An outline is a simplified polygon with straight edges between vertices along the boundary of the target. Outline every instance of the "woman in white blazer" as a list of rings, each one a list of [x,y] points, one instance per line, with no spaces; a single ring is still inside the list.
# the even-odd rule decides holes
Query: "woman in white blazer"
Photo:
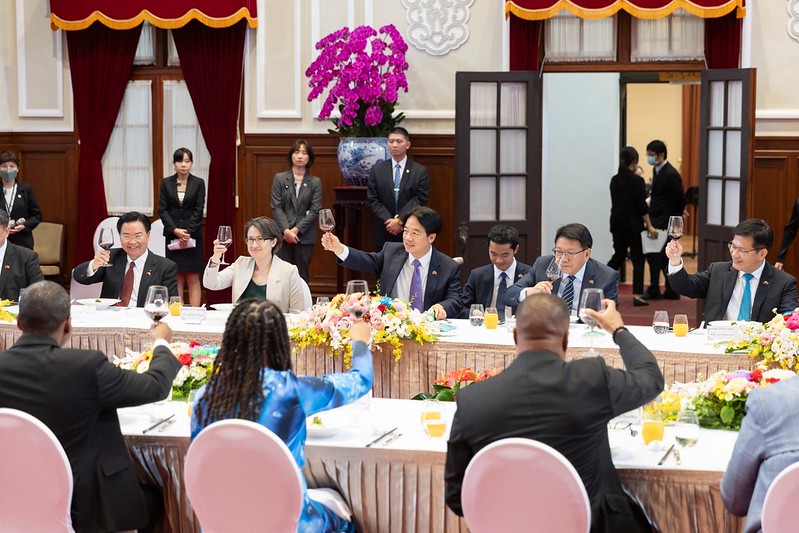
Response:
[[[204,271],[203,282],[204,287],[210,290],[221,290],[232,286],[232,296],[233,302],[243,299],[257,297],[269,299],[284,312],[305,310],[312,306],[310,290],[299,274],[295,266],[280,259],[276,254],[282,243],[282,235],[275,221],[267,217],[258,217],[246,223],[244,228],[249,257],[241,256],[230,266],[220,271],[220,262],[226,248],[215,239],[214,244],[214,251]]]

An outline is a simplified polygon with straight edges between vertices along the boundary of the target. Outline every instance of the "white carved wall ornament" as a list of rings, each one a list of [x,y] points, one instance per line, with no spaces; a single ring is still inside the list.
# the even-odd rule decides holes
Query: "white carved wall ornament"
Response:
[[[468,40],[469,34],[467,25],[470,15],[470,8],[475,0],[401,0],[402,4],[406,9],[406,19],[408,23],[407,41],[420,50],[434,56],[442,56],[458,48]]]
[[[790,37],[798,41],[799,41],[799,0],[788,0],[787,7],[790,17],[788,23],[788,33]]]

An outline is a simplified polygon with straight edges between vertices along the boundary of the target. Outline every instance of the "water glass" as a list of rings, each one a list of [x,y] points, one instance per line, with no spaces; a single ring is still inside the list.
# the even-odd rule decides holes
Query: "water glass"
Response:
[[[668,332],[670,327],[668,312],[664,310],[659,310],[654,312],[653,321],[653,328],[656,334],[664,334]]]
[[[512,308],[506,305],[504,313],[504,322],[506,330],[507,331],[512,333],[515,328],[515,319]]]
[[[328,305],[330,301],[329,297],[317,297],[316,300],[316,305],[319,306],[323,306]]]
[[[481,304],[472,304],[470,308],[470,315],[469,313],[470,321],[470,325],[473,326],[479,327],[483,325],[484,315],[484,306]]]
[[[699,438],[700,428],[699,421],[696,412],[692,409],[681,409],[677,416],[675,426],[675,440],[680,447],[694,446]]]

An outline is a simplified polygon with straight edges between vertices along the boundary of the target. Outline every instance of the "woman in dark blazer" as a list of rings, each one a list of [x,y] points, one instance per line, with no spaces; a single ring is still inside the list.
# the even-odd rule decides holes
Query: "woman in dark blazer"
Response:
[[[178,269],[177,279],[178,293],[182,297],[184,286],[188,285],[189,299],[190,305],[196,307],[200,305],[201,299],[200,273],[204,270],[205,264],[202,242],[202,224],[206,193],[204,180],[190,174],[194,155],[186,148],[180,148],[175,151],[173,158],[176,174],[163,179],[160,187],[159,216],[163,223],[167,246],[166,257],[177,263]]]
[[[40,224],[42,215],[31,185],[17,182],[20,162],[17,155],[9,151],[5,151],[0,154],[0,175],[3,187],[3,198],[0,202],[1,207],[9,216],[9,233],[8,240],[12,243],[32,250],[34,246],[32,230]]]
[[[283,234],[284,243],[277,253],[280,258],[297,266],[300,275],[307,283],[309,279],[309,265],[317,237],[316,224],[322,201],[322,181],[308,172],[314,161],[314,152],[312,146],[305,139],[299,139],[293,143],[288,152],[288,160],[292,170],[276,174],[273,182],[271,204],[273,217]]]

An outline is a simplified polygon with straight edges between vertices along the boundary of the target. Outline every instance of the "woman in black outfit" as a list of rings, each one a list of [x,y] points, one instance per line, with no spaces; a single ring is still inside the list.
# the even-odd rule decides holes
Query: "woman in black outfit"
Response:
[[[202,241],[202,223],[206,192],[204,180],[189,173],[193,163],[193,154],[186,148],[180,148],[175,151],[173,158],[176,174],[162,179],[159,201],[159,215],[164,225],[164,234],[167,246],[166,257],[177,263],[178,271],[177,277],[178,293],[182,297],[184,286],[188,284],[189,301],[191,306],[200,306],[201,294],[200,273],[204,271],[205,263]]]
[[[634,173],[640,156],[633,147],[627,146],[620,152],[620,163],[617,175],[613,176],[610,183],[611,204],[610,229],[613,239],[614,254],[607,265],[614,270],[623,269],[628,252],[633,264],[633,302],[635,306],[649,305],[642,297],[644,281],[644,264],[645,260],[642,247],[641,232],[645,229],[651,234],[657,235],[649,220],[644,180]]]
[[[19,182],[18,177],[20,161],[17,155],[9,151],[3,151],[0,155],[0,175],[4,197],[0,201],[2,208],[9,216],[9,233],[8,240],[12,243],[32,250],[35,246],[32,231],[41,221],[42,215],[31,185]]]

